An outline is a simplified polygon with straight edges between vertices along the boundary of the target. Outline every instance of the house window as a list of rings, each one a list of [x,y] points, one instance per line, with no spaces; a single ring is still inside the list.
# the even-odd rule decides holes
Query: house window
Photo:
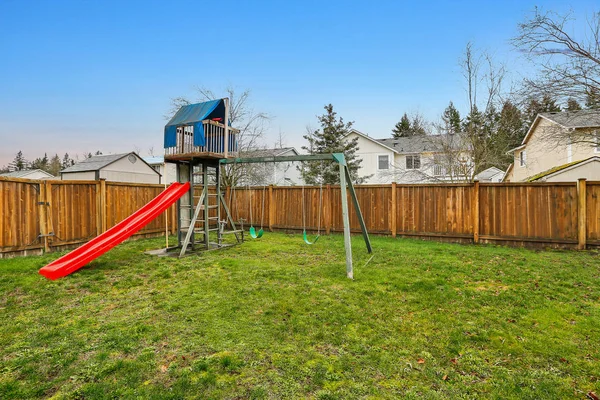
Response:
[[[596,132],[596,140],[595,153],[600,153],[600,132]]]
[[[420,169],[420,156],[418,155],[408,155],[410,156],[406,156],[406,169]]]
[[[520,157],[519,160],[520,166],[523,167],[526,165],[526,153],[525,151],[521,151],[519,157]]]
[[[442,159],[441,157],[436,155],[435,157],[434,155],[434,161],[433,170],[434,176],[441,176],[445,175],[445,169],[442,164]]]
[[[385,170],[389,169],[389,155],[379,155],[378,158],[378,169],[381,170]]]

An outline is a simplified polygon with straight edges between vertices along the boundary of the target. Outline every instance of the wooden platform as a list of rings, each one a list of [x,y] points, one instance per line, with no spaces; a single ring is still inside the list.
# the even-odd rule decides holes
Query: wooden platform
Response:
[[[188,162],[194,159],[208,159],[219,160],[229,158],[234,158],[235,156],[233,155],[225,157],[224,153],[202,152],[193,152],[191,153],[187,153],[167,155],[164,156],[165,161],[177,162],[178,161],[186,161]]]

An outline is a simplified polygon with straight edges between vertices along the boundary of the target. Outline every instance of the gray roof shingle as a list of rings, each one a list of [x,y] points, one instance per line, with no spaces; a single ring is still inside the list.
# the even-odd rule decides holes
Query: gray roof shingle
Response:
[[[61,171],[61,173],[77,172],[94,171],[98,170],[132,153],[123,153],[121,154],[101,155],[93,156],[77,163],[76,164]]]
[[[400,153],[416,153],[441,151],[443,146],[442,144],[451,144],[453,148],[460,148],[460,135],[424,135],[422,136],[418,136],[404,137],[396,139],[392,138],[378,139],[374,139],[378,142]]]
[[[541,113],[540,115],[566,128],[593,128],[600,127],[600,110],[579,110],[581,111],[561,112],[557,112]]]

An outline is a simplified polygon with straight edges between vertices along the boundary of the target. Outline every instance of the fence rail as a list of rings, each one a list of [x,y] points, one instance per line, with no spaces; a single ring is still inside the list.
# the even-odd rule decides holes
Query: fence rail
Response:
[[[440,240],[499,243],[512,245],[555,246],[581,249],[600,246],[600,182],[581,181],[574,183],[532,183],[409,185],[357,185],[356,192],[370,234],[419,237]],[[41,181],[0,177],[0,256],[35,253],[58,249],[82,243],[112,227],[148,202],[165,188],[161,185],[115,183],[102,181]],[[234,220],[244,219],[255,226],[271,230],[320,230],[325,233],[343,231],[339,186],[328,186],[227,188],[225,198]],[[140,231],[138,235],[164,234],[167,222],[171,233],[176,232],[176,211],[174,206]],[[353,232],[360,232],[360,226],[354,211],[350,206],[350,223]]]

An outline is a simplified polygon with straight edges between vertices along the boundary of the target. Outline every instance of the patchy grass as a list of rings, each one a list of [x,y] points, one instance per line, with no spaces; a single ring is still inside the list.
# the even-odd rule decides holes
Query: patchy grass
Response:
[[[321,237],[315,246],[304,246],[301,237],[267,233],[262,239],[229,249],[180,259],[151,257],[142,251],[160,247],[164,239],[127,242],[71,276],[52,282],[37,274],[37,270],[60,254],[0,261],[0,398],[248,398],[252,399],[283,398],[345,399],[350,398],[582,398],[591,391],[600,392],[600,261],[597,253],[528,250],[486,246],[468,246],[402,239],[372,238],[376,256],[367,266],[360,236],[353,238],[356,280],[346,280],[342,236]]]

